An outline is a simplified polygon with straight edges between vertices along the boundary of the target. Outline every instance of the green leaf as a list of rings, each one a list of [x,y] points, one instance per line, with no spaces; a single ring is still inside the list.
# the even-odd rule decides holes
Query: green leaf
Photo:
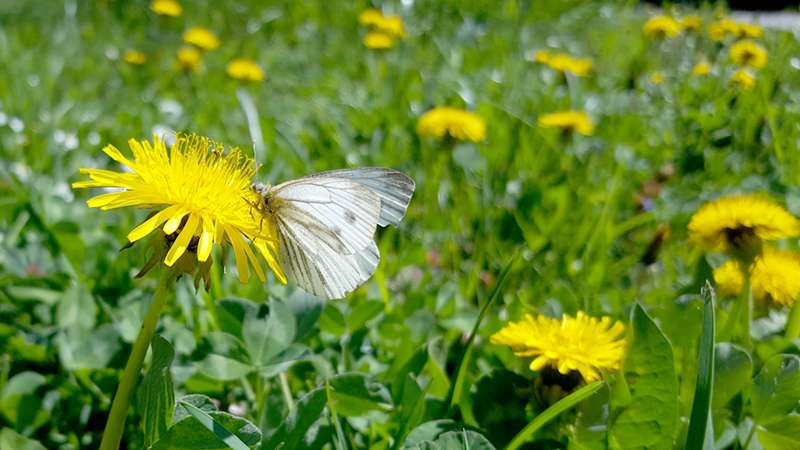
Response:
[[[472,450],[495,450],[495,447],[484,436],[477,432],[470,430],[460,430],[456,431],[451,431],[440,434],[434,441],[424,441],[412,446],[404,447],[408,450],[463,450],[467,449]]]
[[[221,422],[201,409],[187,402],[181,402],[180,405],[210,432],[213,432],[217,439],[223,442],[233,450],[249,450],[248,446],[243,442],[232,432],[227,429]]]
[[[245,317],[243,325],[243,334],[245,346],[249,355],[251,364],[258,367],[267,365],[276,356],[288,348],[293,341],[296,333],[295,318],[291,311],[281,301],[273,300],[270,304],[269,316],[265,320],[254,314],[250,314]]]
[[[229,381],[238,379],[254,370],[254,368],[248,364],[243,363],[235,359],[220,355],[215,354],[211,354],[196,364],[199,370],[204,374],[212,378],[222,381]]]
[[[755,377],[751,401],[754,421],[759,425],[768,423],[773,420],[782,418],[797,408],[800,397],[800,357],[795,355],[781,354],[767,360],[759,374]]]
[[[759,443],[766,450],[779,450],[796,449],[800,448],[800,416],[793,414],[775,420],[769,423],[768,427],[763,427],[759,426],[756,431]]]
[[[0,412],[18,429],[22,429],[28,426],[40,409],[41,405],[41,400],[36,394],[36,390],[46,383],[45,377],[38,373],[30,371],[26,371],[17,374],[7,381],[0,396]]]
[[[296,407],[284,420],[272,436],[265,435],[265,439],[261,447],[264,449],[273,449],[282,448],[286,449],[303,448],[308,448],[309,440],[308,431],[321,417],[327,401],[325,390],[324,388],[316,388],[298,400]]]
[[[384,302],[372,300],[367,300],[353,306],[346,319],[348,329],[351,334],[364,326],[366,322],[375,317],[379,314],[384,311]]]
[[[606,383],[598,381],[578,389],[549,407],[544,411],[538,415],[524,428],[518,433],[514,437],[505,448],[507,450],[515,450],[532,438],[535,432],[565,411],[570,409],[578,404],[598,391]]]
[[[647,314],[641,305],[637,303],[632,312],[631,336],[632,342],[625,365],[624,375],[630,391],[630,403],[621,411],[611,427],[610,439],[619,449],[639,449],[646,448],[650,450],[672,449],[678,422],[678,389],[672,347],[669,341],[659,328]]]
[[[718,343],[715,348],[715,375],[712,404],[715,409],[722,408],[737,394],[749,384],[752,378],[752,359],[745,349],[734,344],[728,343]]]
[[[384,386],[378,383],[370,381],[364,374],[358,373],[337,375],[329,380],[331,405],[337,413],[343,416],[360,416],[370,411],[377,410],[386,410],[391,401],[390,395]]]
[[[426,408],[425,397],[425,393],[411,373],[406,373],[405,376],[403,386],[400,390],[400,397],[394,402],[397,406],[395,410],[396,416],[395,422],[401,425],[395,436],[395,442],[402,442],[409,430],[418,424],[423,420]]]
[[[427,346],[424,346],[414,354],[400,369],[397,373],[391,374],[393,380],[391,384],[391,388],[392,398],[395,403],[399,402],[403,395],[403,389],[406,383],[407,375],[412,374],[419,375],[427,362],[429,356]]]
[[[474,395],[474,403],[479,406],[475,411],[475,418],[481,429],[485,431],[487,437],[494,443],[500,446],[506,445],[514,435],[525,427],[528,422],[526,411],[527,404],[533,395],[533,382],[511,371],[504,369],[496,369],[489,374],[479,379],[476,385],[476,391]]]
[[[698,360],[698,372],[696,380],[696,385],[686,442],[686,450],[703,450],[707,435],[707,426],[711,421],[709,420],[714,376],[714,347],[715,325],[714,321],[715,303],[715,291],[707,282],[702,291],[702,295],[704,299],[704,306],[703,327],[699,345]],[[711,434],[713,443],[713,430]]]
[[[339,309],[333,302],[327,302],[319,319],[320,330],[338,337],[344,335],[347,329],[345,317]]]
[[[299,342],[303,340],[311,331],[315,329],[325,303],[322,299],[299,290],[297,290],[286,300],[286,304],[295,316],[296,328],[296,333],[295,340]]]
[[[414,446],[426,441],[430,441],[434,440],[440,435],[446,432],[458,429],[458,425],[455,421],[448,419],[441,419],[426,422],[418,426],[411,431],[406,438],[404,445],[404,448],[414,448]]]
[[[37,441],[33,440],[21,435],[9,428],[3,428],[0,432],[0,449],[17,450],[48,450]]]
[[[143,430],[145,447],[149,447],[158,440],[159,436],[163,435],[172,421],[175,403],[174,390],[170,369],[174,356],[174,350],[168,341],[157,334],[151,343],[153,358],[152,365],[143,379],[138,391],[138,409],[142,416],[141,423]]]

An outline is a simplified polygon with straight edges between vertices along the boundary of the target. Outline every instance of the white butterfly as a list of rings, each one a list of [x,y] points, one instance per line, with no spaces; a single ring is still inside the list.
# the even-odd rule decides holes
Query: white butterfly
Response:
[[[415,182],[402,172],[384,168],[360,168],[327,171],[283,183],[273,187],[259,183],[253,184],[252,189],[262,197],[258,209],[275,229],[279,239],[278,261],[288,278],[310,293],[326,299],[342,298],[365,282],[374,273],[381,256],[373,238],[377,226],[398,225],[402,219],[415,189]]]

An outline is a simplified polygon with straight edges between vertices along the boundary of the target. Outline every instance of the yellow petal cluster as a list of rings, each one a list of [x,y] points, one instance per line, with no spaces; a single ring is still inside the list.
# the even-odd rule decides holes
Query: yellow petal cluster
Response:
[[[245,158],[235,149],[226,153],[207,138],[194,135],[178,135],[169,151],[161,138],[155,136],[152,142],[131,139],[128,144],[134,156],[131,160],[111,144],[103,149],[109,157],[129,170],[125,173],[101,169],[80,169],[91,180],[75,182],[72,188],[111,188],[117,190],[93,197],[87,202],[88,206],[105,210],[127,207],[155,209],[155,213],[127,234],[128,240],[134,243],[160,228],[170,244],[163,263],[173,266],[187,251],[195,254],[199,262],[208,261],[213,245],[232,246],[240,280],[245,283],[248,279],[251,265],[259,279],[265,280],[264,272],[251,247],[257,249],[280,280],[285,282],[285,277],[274,257],[277,246],[276,236],[262,226],[252,209],[252,204],[260,200],[251,188],[254,166],[252,161]]]
[[[389,16],[385,15],[379,10],[371,8],[362,12],[359,16],[359,24],[365,27],[370,28],[374,31],[383,33],[392,38],[401,38],[405,36],[405,30],[404,23],[399,16]]]
[[[702,26],[702,20],[699,16],[692,15],[686,16],[681,19],[680,23],[683,29],[691,31],[699,31]]]
[[[181,15],[183,11],[182,7],[180,3],[174,0],[153,0],[150,5],[150,9],[154,12],[159,15],[170,17],[177,17]]]
[[[592,135],[596,126],[586,112],[578,111],[562,111],[541,115],[538,119],[538,125],[543,128],[557,128],[567,132],[577,132],[583,135]]]
[[[708,24],[708,33],[710,38],[715,41],[722,41],[730,37],[738,37],[740,34],[740,24],[729,18],[723,18]]]
[[[744,276],[740,265],[737,260],[729,260],[713,271],[713,277],[719,293],[724,296],[735,297],[739,295],[744,285]]]
[[[581,77],[587,76],[591,71],[593,64],[592,60],[587,58],[576,58],[564,53],[551,54],[545,51],[538,55],[537,62],[542,62],[546,64],[552,69],[561,73],[570,73],[576,76]]]
[[[185,43],[188,44],[193,45],[205,51],[209,51],[218,48],[220,44],[217,36],[213,32],[206,28],[202,27],[193,27],[184,31],[182,38]]]
[[[486,125],[484,120],[476,114],[468,111],[450,107],[437,107],[422,115],[418,121],[417,126],[417,132],[420,136],[427,137],[436,137],[440,138],[448,135],[453,138],[461,140],[466,140],[477,142],[484,140],[486,136]]]
[[[743,90],[748,90],[754,87],[756,83],[756,78],[753,73],[746,69],[743,68],[736,71],[731,75],[730,82],[733,86]]]
[[[645,35],[655,38],[673,38],[679,36],[683,28],[681,24],[678,21],[671,17],[662,15],[652,17],[646,22],[643,28]]]
[[[122,60],[128,64],[137,65],[141,65],[145,64],[147,60],[147,56],[143,52],[135,50],[126,50],[122,56]]]
[[[236,58],[229,62],[226,68],[226,73],[231,77],[238,80],[248,82],[257,82],[265,80],[265,74],[259,65],[253,60],[242,58]]]
[[[394,38],[386,33],[380,32],[369,32],[364,36],[363,40],[363,44],[370,49],[374,49],[378,50],[383,49],[391,49],[394,45]]]
[[[800,296],[800,255],[793,252],[771,248],[766,248],[755,260],[750,269],[751,285],[754,298],[760,301],[771,302],[781,306],[792,306]],[[744,275],[740,265],[736,260],[731,260],[714,270],[714,278],[720,294],[733,297],[739,296],[744,286]]]
[[[649,80],[652,84],[656,85],[660,85],[664,83],[666,79],[663,73],[657,71],[653,73],[649,76]]]
[[[201,53],[197,48],[193,47],[183,47],[178,50],[177,55],[177,59],[178,65],[182,70],[192,71],[197,69],[200,63],[201,59]]]
[[[540,315],[536,317],[527,314],[520,322],[512,322],[490,337],[491,343],[508,345],[518,357],[534,357],[529,367],[534,371],[539,371],[546,367],[550,367],[565,375],[575,370],[580,373],[584,381],[588,383],[599,380],[604,372],[611,372],[619,370],[625,354],[626,342],[622,336],[625,327],[620,321],[613,322],[608,316],[598,319],[579,311],[576,316],[563,315],[561,320]]]
[[[766,65],[768,57],[766,49],[754,41],[749,39],[743,39],[732,45],[729,52],[731,60],[738,65],[755,69],[761,69]]]
[[[707,62],[703,61],[698,63],[693,67],[691,72],[693,76],[706,76],[711,72],[712,68],[711,64]]]

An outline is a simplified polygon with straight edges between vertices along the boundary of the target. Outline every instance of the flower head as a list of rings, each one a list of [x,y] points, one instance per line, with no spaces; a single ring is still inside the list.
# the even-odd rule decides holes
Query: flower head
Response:
[[[664,38],[673,38],[679,36],[682,30],[682,26],[678,21],[671,17],[667,16],[653,16],[645,24],[643,29],[646,35],[651,37],[663,39]]]
[[[181,47],[178,51],[177,56],[178,66],[182,69],[191,71],[196,70],[200,63],[201,58],[201,54],[199,50],[194,47]]]
[[[141,65],[145,64],[147,60],[147,56],[143,52],[135,50],[126,50],[122,56],[122,60],[128,64],[137,65]]]
[[[368,32],[363,39],[364,45],[369,48],[379,50],[392,48],[394,45],[394,41],[393,37],[385,33],[381,32]]]
[[[159,15],[170,17],[177,17],[181,15],[183,11],[182,7],[180,3],[174,0],[153,0],[150,5],[150,9],[154,12]]]
[[[710,23],[708,29],[709,37],[715,41],[722,41],[729,37],[737,37],[740,33],[740,25],[731,19],[727,18],[722,18],[720,20]]]
[[[576,132],[588,136],[593,134],[595,126],[593,122],[586,112],[578,111],[563,111],[541,115],[538,119],[538,125],[543,128],[557,128],[567,132]]]
[[[384,17],[383,13],[379,10],[374,8],[370,8],[361,12],[358,18],[359,24],[365,27],[369,27],[376,26]]]
[[[619,370],[625,351],[625,340],[621,336],[624,331],[624,325],[620,322],[613,322],[608,316],[600,319],[589,316],[580,311],[574,318],[564,314],[560,320],[541,315],[537,317],[526,315],[520,322],[511,322],[491,337],[491,342],[509,346],[518,357],[535,357],[530,365],[531,370],[540,371],[546,367],[550,367],[565,375],[573,371],[579,372],[585,382],[589,383],[600,379],[602,372]]]
[[[724,264],[713,271],[713,277],[718,290],[721,295],[735,297],[739,295],[744,285],[744,276],[742,272],[741,266],[737,260],[727,260]]]
[[[547,62],[548,66],[557,72],[566,73],[570,73],[578,77],[583,77],[589,74],[593,66],[592,60],[587,58],[575,58],[566,54],[554,54],[556,55],[551,55]]]
[[[768,241],[800,236],[800,221],[783,208],[770,200],[753,194],[726,196],[705,204],[694,214],[688,226],[692,241],[706,249],[725,251],[734,250],[753,245],[754,241]]]
[[[763,36],[764,30],[762,26],[757,24],[739,23],[738,26],[738,37],[743,38],[759,38]]]
[[[152,142],[129,140],[134,159],[129,159],[112,145],[105,147],[104,152],[115,161],[127,167],[130,172],[117,172],[100,169],[81,169],[81,173],[88,176],[90,180],[73,183],[73,188],[112,188],[117,190],[99,195],[88,200],[88,206],[105,210],[126,207],[158,209],[153,215],[129,232],[128,239],[132,244],[160,228],[167,247],[163,261],[168,266],[172,266],[185,255],[190,255],[202,264],[209,259],[213,244],[232,246],[240,280],[245,283],[249,278],[251,264],[259,279],[264,280],[264,272],[250,246],[255,246],[279,279],[285,282],[285,277],[273,256],[276,249],[276,238],[252,213],[252,204],[260,199],[250,188],[254,169],[252,161],[245,159],[236,148],[224,155],[224,148],[217,147],[207,138],[194,135],[178,135],[172,147],[168,150],[163,140],[155,136]]]
[[[549,63],[553,55],[547,50],[538,50],[533,53],[532,57],[535,62],[545,64]]]
[[[754,87],[756,82],[756,78],[754,74],[748,70],[743,68],[736,71],[731,75],[730,82],[733,86],[737,87],[743,90],[748,90]]]
[[[362,12],[359,16],[359,24],[365,27],[372,28],[373,31],[380,32],[394,38],[400,38],[405,36],[405,29],[403,21],[399,16],[387,16],[377,9],[371,8]]]
[[[253,82],[263,81],[265,78],[265,74],[259,65],[253,60],[241,58],[237,58],[229,62],[226,69],[227,74],[231,77],[240,81]]]
[[[764,48],[754,41],[749,39],[745,39],[737,42],[730,47],[730,57],[733,62],[741,66],[750,67],[756,69],[761,69],[766,65],[768,56],[767,57],[767,52]]]
[[[659,85],[663,84],[666,79],[663,73],[659,71],[654,71],[649,77],[650,84],[651,83],[655,85]]]
[[[680,23],[684,29],[692,31],[699,31],[702,26],[702,20],[699,16],[693,15],[689,15],[691,16],[686,16],[682,18]]]
[[[710,73],[712,68],[711,64],[705,61],[701,61],[693,67],[691,72],[693,76],[705,76]]]
[[[443,137],[448,135],[456,139],[477,142],[484,140],[486,135],[486,125],[484,121],[481,117],[474,113],[451,107],[437,107],[422,115],[418,121],[417,126],[417,132],[420,136],[427,137]]]
[[[800,296],[800,255],[792,252],[767,248],[760,257],[756,258],[751,270],[752,288],[754,298],[764,301],[769,301],[782,306],[792,306]]]
[[[205,51],[213,50],[219,47],[220,43],[216,35],[208,29],[203,27],[193,27],[186,30],[183,34],[183,41],[187,44],[193,45]]]

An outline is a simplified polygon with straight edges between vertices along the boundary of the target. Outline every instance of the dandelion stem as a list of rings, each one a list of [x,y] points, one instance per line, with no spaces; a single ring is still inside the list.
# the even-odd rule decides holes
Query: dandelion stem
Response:
[[[289,413],[291,414],[295,409],[295,405],[287,377],[286,372],[279,373],[279,380],[283,397],[287,407]]]
[[[793,340],[800,337],[800,302],[795,302],[791,309],[788,320],[785,333],[785,337]]]
[[[263,138],[263,134],[260,125],[258,112],[253,98],[245,88],[239,88],[236,93],[237,98],[246,117],[248,127],[254,150],[254,158],[257,164],[265,164],[265,146]]]
[[[119,447],[132,395],[148,349],[153,336],[168,293],[178,273],[175,269],[165,268],[162,274],[150,305],[146,313],[138,335],[132,349],[113,401],[111,409],[100,446],[100,450],[117,450]]]

